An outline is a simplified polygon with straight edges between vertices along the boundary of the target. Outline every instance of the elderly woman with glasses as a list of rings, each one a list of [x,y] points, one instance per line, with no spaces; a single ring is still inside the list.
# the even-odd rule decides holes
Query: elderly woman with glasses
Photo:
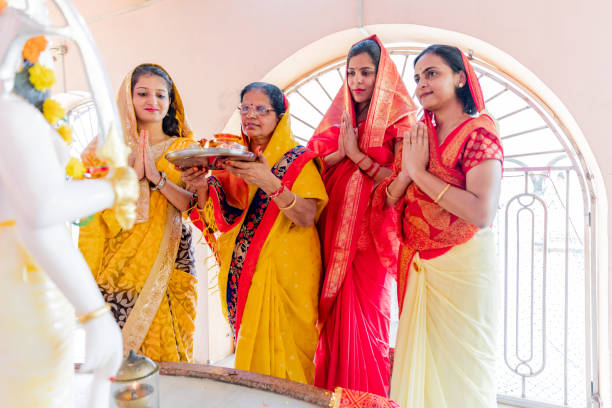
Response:
[[[236,344],[236,368],[312,384],[314,376],[314,356],[318,338],[317,322],[318,296],[322,264],[319,238],[315,224],[328,199],[314,153],[296,143],[291,133],[287,100],[279,88],[269,83],[250,83],[242,90],[240,110],[243,142],[259,157],[256,162],[225,160],[224,170],[211,171],[195,168],[183,170],[182,177],[190,189],[198,193],[197,211],[192,211],[191,217],[205,232],[220,264],[219,285],[224,314],[233,330]]]

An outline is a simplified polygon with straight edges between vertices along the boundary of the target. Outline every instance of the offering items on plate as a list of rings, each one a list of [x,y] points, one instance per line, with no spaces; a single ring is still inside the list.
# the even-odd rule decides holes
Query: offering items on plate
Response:
[[[199,146],[192,147],[171,152],[165,155],[166,159],[180,168],[198,167],[214,170],[223,169],[219,162],[226,159],[248,161],[254,161],[258,158],[254,153],[250,152],[244,144],[242,138],[238,136],[230,134],[216,134],[214,139],[209,140],[201,139]]]

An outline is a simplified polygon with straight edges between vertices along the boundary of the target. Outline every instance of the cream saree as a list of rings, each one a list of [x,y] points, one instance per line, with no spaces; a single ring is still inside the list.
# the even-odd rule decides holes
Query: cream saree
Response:
[[[456,246],[443,255],[427,260],[415,254],[410,270],[399,327],[391,386],[391,398],[400,403],[402,407],[419,408],[434,407],[439,408],[496,407],[496,391],[494,373],[490,368],[495,365],[495,339],[497,315],[497,279],[494,235],[489,228],[478,232],[468,242]]]

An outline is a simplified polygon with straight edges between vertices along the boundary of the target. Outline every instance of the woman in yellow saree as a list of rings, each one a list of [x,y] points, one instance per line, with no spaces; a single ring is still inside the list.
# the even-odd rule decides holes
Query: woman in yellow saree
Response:
[[[195,269],[190,230],[183,224],[181,213],[189,208],[193,195],[180,186],[180,173],[163,157],[168,152],[188,147],[193,141],[191,131],[186,123],[182,102],[178,91],[166,71],[152,63],[138,66],[126,76],[119,91],[117,100],[126,141],[133,153],[130,159],[140,181],[140,196],[137,206],[137,220],[132,230],[122,230],[112,212],[107,210],[95,215],[92,221],[80,229],[79,246],[107,303],[109,303],[122,331],[125,353],[132,349],[157,361],[193,361],[193,337],[197,295]],[[93,153],[95,140],[83,155],[83,162],[89,166],[101,165]]]
[[[191,213],[196,225],[221,232],[215,246],[220,263],[219,285],[224,313],[234,332],[236,344],[236,368],[312,384],[314,375],[314,355],[318,339],[318,332],[316,327],[321,266],[320,244],[315,222],[327,202],[325,188],[315,161],[315,154],[296,143],[291,134],[287,102],[279,88],[269,84],[253,83],[243,89],[239,108],[242,120],[243,140],[250,150],[258,154],[259,160],[253,163],[229,161],[224,171],[213,171],[211,176],[206,177],[206,170],[188,169],[183,174],[183,179],[197,190],[198,204],[205,211]]]
[[[391,385],[391,397],[403,407],[418,408],[490,408],[496,406],[495,365],[496,312],[497,280],[494,236],[489,227],[496,213],[501,185],[503,151],[493,119],[484,112],[484,100],[477,76],[466,56],[457,47],[434,45],[425,49],[415,60],[416,95],[424,109],[423,119],[411,129],[403,144],[401,162],[394,175],[381,184],[376,192],[375,203],[398,207],[402,217],[400,236],[401,240],[398,274],[398,292],[400,316]]]

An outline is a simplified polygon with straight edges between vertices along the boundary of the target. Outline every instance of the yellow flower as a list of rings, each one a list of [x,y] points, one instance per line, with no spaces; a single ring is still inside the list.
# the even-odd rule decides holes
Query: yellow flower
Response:
[[[8,5],[7,1],[3,0],[0,0],[0,11],[2,11],[5,7],[9,6]]]
[[[33,63],[38,62],[39,57],[42,51],[46,49],[48,43],[46,38],[43,36],[31,37],[26,43],[22,51],[22,55],[23,59],[27,60]]]
[[[65,116],[65,111],[60,104],[56,101],[50,98],[49,98],[44,101],[43,106],[43,114],[44,116],[50,124],[55,125],[59,119]]]
[[[57,131],[68,146],[72,143],[72,128],[66,125],[61,125],[57,130]]]
[[[83,176],[86,170],[82,162],[78,159],[74,157],[71,157],[65,169],[67,175],[74,179],[79,179],[83,178]]]
[[[38,63],[37,63],[29,69],[29,77],[30,81],[36,90],[40,91],[44,91],[48,89],[55,84],[55,77],[54,72],[50,69]]]

